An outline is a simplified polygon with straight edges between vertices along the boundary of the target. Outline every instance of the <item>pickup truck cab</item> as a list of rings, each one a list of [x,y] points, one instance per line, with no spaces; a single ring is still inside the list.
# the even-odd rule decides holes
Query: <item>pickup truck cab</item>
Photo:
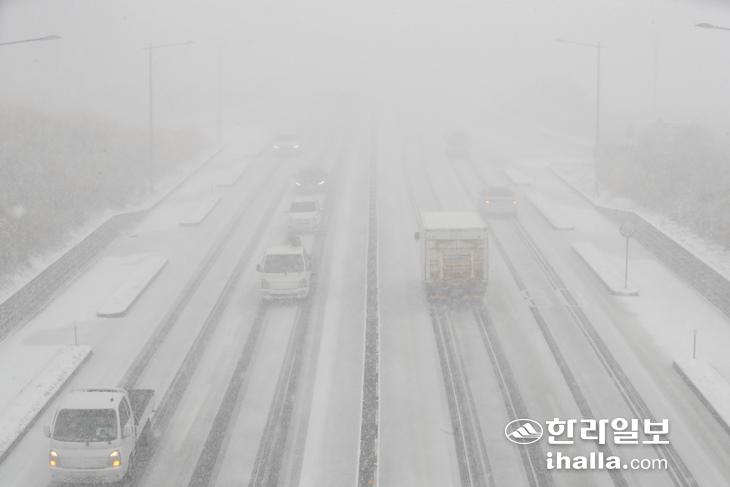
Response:
[[[263,259],[256,269],[260,274],[262,294],[265,299],[270,299],[278,297],[286,297],[305,298],[309,293],[311,274],[311,260],[304,247],[297,245],[281,245],[268,248]]]
[[[66,483],[88,483],[92,484],[118,482],[132,477],[134,461],[138,446],[146,441],[150,432],[152,423],[154,390],[128,390],[111,388],[107,389],[88,389],[74,390],[64,397],[54,414],[52,424],[44,426],[44,433],[50,439],[49,452],[49,467],[52,481]]]
[[[319,199],[314,197],[298,197],[291,202],[288,214],[288,227],[291,232],[313,232],[317,230],[319,226],[321,217],[321,212]]]

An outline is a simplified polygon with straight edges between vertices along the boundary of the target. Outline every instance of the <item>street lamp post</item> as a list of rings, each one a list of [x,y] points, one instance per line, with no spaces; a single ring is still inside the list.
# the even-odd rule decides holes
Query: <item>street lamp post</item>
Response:
[[[3,46],[19,44],[35,42],[47,41],[51,41],[61,39],[61,37],[57,35],[48,35],[46,36],[19,40],[11,41],[0,42],[0,46]]]
[[[149,134],[148,143],[150,170],[149,178],[151,183],[153,174],[151,174],[155,167],[155,145],[154,122],[154,96],[153,71],[154,51],[161,49],[188,45],[192,44],[192,41],[179,42],[164,44],[150,45],[146,48],[148,52],[148,124]]]
[[[599,189],[597,165],[598,154],[598,150],[600,142],[601,98],[601,51],[605,48],[600,41],[595,43],[574,41],[557,38],[556,42],[592,48],[596,50],[596,76],[595,119],[594,150],[594,164],[596,172],[594,186],[595,194],[598,195]]]

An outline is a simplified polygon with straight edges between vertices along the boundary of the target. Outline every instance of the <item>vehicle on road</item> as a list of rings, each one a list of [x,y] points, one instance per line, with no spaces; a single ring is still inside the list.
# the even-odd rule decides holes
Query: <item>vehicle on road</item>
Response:
[[[327,184],[327,174],[324,169],[317,167],[306,167],[299,171],[295,177],[295,186],[298,193],[305,194],[317,194],[325,192]]]
[[[428,296],[431,301],[481,299],[485,293],[488,280],[488,257],[489,251],[487,226],[478,212],[421,212],[421,228],[416,234],[416,239],[422,241],[423,276]]]
[[[289,231],[294,233],[309,232],[315,232],[319,227],[321,216],[320,200],[315,197],[297,197],[291,203],[288,214],[288,225]]]
[[[260,282],[261,290],[265,299],[270,299],[281,297],[305,298],[309,294],[311,274],[311,259],[306,250],[296,238],[291,243],[268,248],[260,264],[256,265],[260,276]]]
[[[517,216],[518,206],[518,198],[516,192],[512,189],[506,186],[490,186],[482,192],[479,205],[481,210],[485,216],[502,216],[513,217]]]
[[[274,139],[272,143],[272,150],[276,153],[284,155],[287,154],[293,154],[298,153],[301,149],[301,145],[299,140],[297,136],[293,134],[281,134]]]
[[[151,433],[152,424],[154,391],[145,389],[128,390],[117,388],[102,389],[86,389],[74,390],[62,399],[53,417],[52,423],[44,427],[44,433],[50,439],[49,452],[49,467],[52,481],[62,483],[79,483],[88,484],[111,483],[130,479],[134,473],[134,462],[137,457],[138,446],[145,443]]]
[[[470,157],[471,149],[470,140],[466,132],[456,131],[448,133],[444,136],[444,153],[447,157],[454,158],[467,159]]]

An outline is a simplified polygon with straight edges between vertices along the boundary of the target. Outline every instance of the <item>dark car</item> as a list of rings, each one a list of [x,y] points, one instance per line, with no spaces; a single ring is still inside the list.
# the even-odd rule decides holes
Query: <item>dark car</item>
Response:
[[[317,167],[308,167],[299,171],[295,177],[295,185],[298,192],[305,193],[320,193],[325,191],[327,184],[327,174],[324,169]]]
[[[516,192],[508,186],[489,186],[482,194],[480,202],[480,208],[484,214],[498,216],[516,216],[518,205],[518,198]]]

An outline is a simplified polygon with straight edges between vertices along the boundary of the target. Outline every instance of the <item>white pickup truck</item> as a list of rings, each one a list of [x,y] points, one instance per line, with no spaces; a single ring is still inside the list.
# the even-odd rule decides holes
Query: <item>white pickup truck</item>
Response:
[[[111,389],[86,389],[74,390],[62,399],[53,417],[52,423],[44,427],[44,432],[50,440],[49,453],[49,466],[52,481],[63,483],[109,483],[130,479],[134,473],[134,462],[138,446],[146,442],[151,432],[152,423],[154,390],[129,390]]]

